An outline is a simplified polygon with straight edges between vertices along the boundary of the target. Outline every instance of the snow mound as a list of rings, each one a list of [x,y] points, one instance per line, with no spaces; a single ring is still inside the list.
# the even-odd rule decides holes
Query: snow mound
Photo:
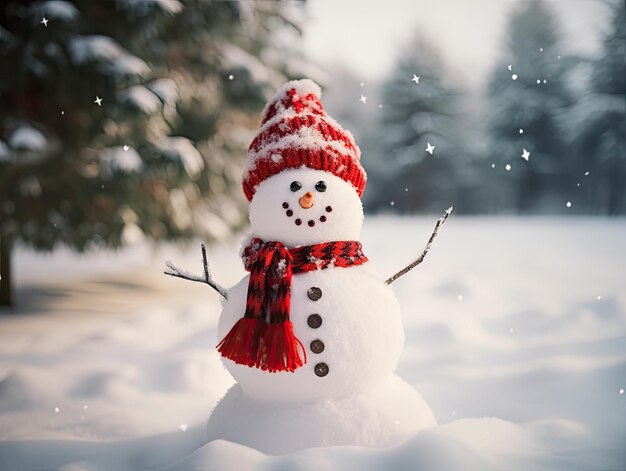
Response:
[[[500,419],[489,418],[462,420],[422,430],[400,445],[392,448],[381,448],[377,449],[349,446],[338,446],[323,448],[309,448],[288,455],[268,456],[254,449],[223,440],[212,441],[175,465],[168,471],[188,471],[208,468],[228,471],[241,469],[254,470],[313,469],[335,470],[356,469],[364,471],[410,470],[421,469],[431,471],[464,471],[517,470],[538,469],[547,454],[537,441],[532,430]]]
[[[47,144],[47,140],[41,132],[30,126],[25,125],[18,128],[12,135],[9,140],[9,145],[13,150],[32,151],[43,151]]]
[[[351,445],[382,447],[398,445],[420,430],[437,425],[430,408],[422,396],[397,376],[392,375],[386,381],[363,392],[340,400],[329,400],[293,405],[278,405],[250,398],[238,384],[234,385],[216,407],[208,422],[208,440],[222,439],[239,443],[269,454],[284,454],[311,447]]]
[[[68,394],[70,397],[82,399],[93,398],[106,398],[115,401],[121,401],[138,396],[137,391],[129,384],[133,377],[127,371],[122,373],[111,371],[106,372],[100,372],[88,375],[82,378],[75,387],[70,390]]]
[[[52,390],[53,383],[48,375],[41,371],[34,371],[24,368],[19,368],[7,374],[0,382],[0,412],[10,412],[40,409],[51,406],[57,396]]]

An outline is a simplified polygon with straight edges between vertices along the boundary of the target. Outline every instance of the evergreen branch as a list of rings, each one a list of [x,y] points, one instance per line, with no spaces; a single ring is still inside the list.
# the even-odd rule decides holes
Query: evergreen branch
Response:
[[[386,280],[385,283],[389,285],[399,278],[407,273],[421,263],[424,259],[430,249],[431,245],[438,233],[439,229],[445,222],[452,212],[454,207],[450,206],[445,212],[443,216],[439,218],[429,239],[425,247],[420,255],[415,260],[398,272]]]
[[[214,281],[210,275],[206,252],[206,248],[204,244],[201,244],[202,259],[203,263],[204,276],[197,275],[175,266],[170,260],[166,261],[167,268],[163,273],[170,276],[176,277],[190,281],[205,283],[215,290],[227,300],[228,296],[226,290]]]

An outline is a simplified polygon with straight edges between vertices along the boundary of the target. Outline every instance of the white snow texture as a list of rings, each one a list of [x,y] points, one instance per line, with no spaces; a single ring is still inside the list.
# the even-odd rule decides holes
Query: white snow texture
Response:
[[[273,457],[239,444],[221,440],[207,442],[206,423],[210,410],[234,383],[213,348],[218,340],[219,295],[203,285],[163,276],[163,259],[201,274],[199,244],[191,244],[184,250],[146,244],[113,252],[94,252],[78,255],[62,247],[49,254],[38,254],[18,248],[14,254],[18,312],[0,316],[0,470],[48,470],[115,471],[160,470],[195,471],[200,469],[273,471],[295,469],[387,471],[421,469],[430,471],[541,470],[581,471],[626,469],[626,433],[624,428],[626,348],[622,335],[626,330],[625,250],[626,221],[617,219],[555,218],[450,218],[423,265],[392,285],[403,309],[406,340],[396,373],[427,400],[440,425],[423,429],[396,447],[318,447]],[[388,276],[407,263],[422,247],[437,217],[408,218],[379,216],[366,219],[362,238],[366,255]],[[237,254],[240,240],[214,246],[207,254],[216,280],[229,287],[245,275]],[[393,414],[394,403],[380,400],[382,417]],[[223,434],[230,433],[236,424],[226,423]],[[258,418],[269,409],[257,409]]]
[[[73,62],[77,65],[81,65],[90,62],[95,62],[106,73],[119,79],[128,76],[142,76],[148,73],[150,69],[144,61],[131,54],[110,37],[98,35],[90,35],[88,36],[77,36],[70,39],[68,47]]]

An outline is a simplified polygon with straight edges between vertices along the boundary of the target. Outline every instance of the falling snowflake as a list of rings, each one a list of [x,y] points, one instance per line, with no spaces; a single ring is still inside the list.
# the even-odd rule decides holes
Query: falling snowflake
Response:
[[[393,206],[395,205],[395,201],[390,201],[390,205]]]
[[[98,104],[96,105],[101,106],[101,104],[103,100],[104,99],[100,98],[97,94],[96,97],[96,98],[93,103]]]
[[[519,134],[523,134],[524,132],[524,131],[521,127],[519,130]]]
[[[505,169],[507,170],[505,171],[509,171],[511,170],[511,166],[510,164],[506,164]]]
[[[405,189],[405,192],[407,192],[409,191],[408,188],[405,187],[404,191]]]
[[[547,82],[547,80],[545,79],[543,79],[543,83],[546,84]]]
[[[492,163],[491,166],[492,169],[494,169],[496,165],[494,164],[496,163]]]
[[[123,148],[124,151],[128,151],[129,150],[129,146],[128,145],[124,145]]]
[[[622,395],[624,394],[624,389],[623,388],[619,390],[619,394]]]
[[[181,424],[179,427],[182,432],[186,432],[188,428],[188,425],[186,424]]]
[[[42,24],[46,27],[47,27],[48,23],[49,20],[44,17],[43,17],[42,21],[39,23]]]
[[[459,295],[458,296],[458,300],[461,301],[463,300],[463,295],[461,294]]]
[[[60,412],[60,408],[59,407],[55,407],[54,410],[55,413],[59,413]]]
[[[572,205],[573,204],[569,201],[567,201],[566,206],[566,207],[570,208]]]
[[[364,104],[366,103],[367,99],[367,97],[361,94],[361,97],[360,95],[359,101],[360,101]]]
[[[416,83],[417,84],[419,84],[419,81],[420,77],[415,74],[413,74],[413,78],[410,80]]]
[[[510,333],[514,333],[514,329],[512,328],[510,328]]]
[[[517,74],[514,74],[511,76],[512,80],[517,80],[518,76]]]
[[[530,154],[531,153],[524,148],[523,147],[523,152],[521,156],[524,160],[529,161]]]
[[[232,81],[234,79],[234,75],[230,74],[228,77],[228,79]]]
[[[597,298],[597,300],[601,300],[602,299],[600,295],[598,295]]]
[[[538,49],[541,51],[539,52],[543,52],[544,49],[542,48]]]
[[[536,81],[537,84],[540,84],[541,82],[540,78],[539,80],[538,78]]]
[[[507,67],[509,71],[512,71],[512,64],[509,64],[511,65],[507,65],[509,66]]]
[[[586,176],[587,176],[591,173],[588,171],[587,171],[583,174]]]
[[[360,85],[362,87],[365,85],[364,82],[361,82]]]
[[[434,150],[436,146],[431,145],[430,142],[427,142],[427,148],[425,150],[426,152],[431,154],[432,156],[434,151]]]

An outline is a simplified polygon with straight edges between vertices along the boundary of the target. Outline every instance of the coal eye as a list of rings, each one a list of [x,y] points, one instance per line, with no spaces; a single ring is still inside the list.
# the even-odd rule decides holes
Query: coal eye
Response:
[[[297,181],[293,181],[290,186],[291,191],[294,192],[295,192],[301,189],[302,188],[302,184],[301,183]]]
[[[315,189],[319,192],[325,192],[327,188],[327,185],[325,181],[318,181],[315,186]]]

